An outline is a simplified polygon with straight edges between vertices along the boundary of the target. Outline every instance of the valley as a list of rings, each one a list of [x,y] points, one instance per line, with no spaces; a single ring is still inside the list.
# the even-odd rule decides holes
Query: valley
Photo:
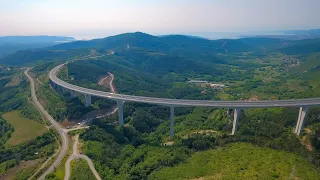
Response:
[[[195,1],[169,0],[138,1],[84,0],[0,1],[0,180],[320,180],[320,20],[320,0],[270,0],[266,1],[248,0],[199,0]]]
[[[134,102],[125,102],[123,109],[124,126],[119,126],[116,101],[92,96],[90,106],[86,106],[86,98],[80,93],[72,93],[50,83],[48,74],[52,69],[66,61],[70,62],[62,67],[57,77],[68,83],[96,90],[127,95],[164,98],[186,101],[191,100],[204,100],[219,101],[223,100],[258,103],[264,100],[284,100],[320,97],[319,91],[320,83],[318,79],[320,61],[318,52],[287,53],[307,42],[301,41],[292,41],[262,38],[247,38],[227,41],[219,40],[215,41],[178,36],[157,37],[142,33],[129,33],[103,39],[84,42],[73,42],[54,46],[44,51],[32,52],[32,61],[21,62],[21,67],[30,63],[35,65],[30,72],[35,84],[36,95],[41,105],[54,120],[62,124],[73,120],[76,124],[81,123],[86,116],[91,116],[90,121],[85,121],[90,127],[65,134],[68,142],[72,136],[78,137],[82,144],[78,150],[91,159],[97,174],[103,179],[232,179],[236,177],[244,179],[281,178],[318,179],[319,175],[319,122],[319,107],[311,107],[307,115],[305,125],[299,137],[294,133],[299,110],[295,107],[284,107],[244,109],[240,115],[237,134],[231,135],[233,116],[233,110],[228,108],[210,107],[174,107],[174,137],[170,137],[170,107]],[[94,178],[86,164],[80,160],[67,160],[73,154],[68,144],[63,154],[60,148],[61,157],[56,169],[52,168],[45,179],[63,179],[66,174],[71,178],[79,178],[82,168],[87,178]],[[20,86],[11,86],[21,71],[16,68],[16,72],[3,71],[7,78],[2,79],[5,88],[21,88],[21,103],[28,98],[28,88],[24,77],[20,75]],[[34,115],[37,110],[30,110],[31,106],[26,106],[22,103],[18,108],[21,115],[40,122],[44,122],[40,114]],[[63,50],[63,54],[58,54],[53,58],[43,59],[43,53]],[[11,58],[21,54],[17,53],[0,62],[14,69]],[[209,84],[190,83],[190,80],[213,84],[214,88]],[[6,133],[12,133],[11,126],[6,124]],[[65,170],[65,162],[70,162],[68,169],[72,171]],[[3,141],[8,142],[8,135],[3,135]],[[106,116],[93,117],[106,112]],[[5,109],[0,112],[11,112]],[[130,43],[130,49],[125,45]],[[4,159],[0,162],[9,162]]]

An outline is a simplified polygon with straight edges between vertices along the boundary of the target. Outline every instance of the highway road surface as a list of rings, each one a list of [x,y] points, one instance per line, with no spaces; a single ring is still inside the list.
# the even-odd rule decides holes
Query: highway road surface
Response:
[[[57,75],[59,71],[67,62],[52,69],[49,73],[49,77],[52,82],[67,89],[69,89],[80,93],[98,97],[106,98],[121,101],[125,101],[140,102],[145,103],[162,105],[171,106],[196,106],[209,107],[232,108],[257,108],[280,107],[298,107],[307,106],[320,105],[320,98],[305,99],[285,100],[279,100],[257,101],[223,101],[201,100],[188,100],[176,99],[158,98],[138,96],[119,94],[101,91],[85,88],[68,83],[58,78]]]
[[[65,165],[65,175],[64,180],[69,180],[69,179],[71,175],[71,167],[70,165],[72,160],[78,159],[81,158],[86,160],[93,174],[96,178],[96,179],[101,180],[101,178],[97,171],[96,170],[93,164],[93,163],[90,158],[89,158],[85,155],[79,154],[78,151],[79,136],[78,133],[75,137],[75,141],[73,147],[73,153],[68,159]]]
[[[31,90],[31,97],[33,102],[39,110],[44,116],[54,127],[56,129],[60,136],[62,141],[62,145],[59,152],[58,156],[52,164],[39,178],[41,180],[45,179],[45,177],[49,174],[59,165],[66,154],[67,153],[68,145],[68,138],[67,134],[61,126],[53,119],[51,115],[47,113],[38,100],[36,96],[35,90],[35,86],[33,78],[28,74],[28,73],[31,68],[28,68],[28,69],[24,71],[25,75],[26,75],[30,82]]]

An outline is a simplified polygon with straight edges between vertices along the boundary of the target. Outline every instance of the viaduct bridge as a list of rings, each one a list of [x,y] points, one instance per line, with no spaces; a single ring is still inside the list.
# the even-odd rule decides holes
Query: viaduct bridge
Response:
[[[174,134],[174,108],[176,107],[193,106],[191,107],[199,106],[206,107],[229,108],[234,108],[234,115],[232,135],[236,134],[239,117],[242,109],[251,108],[260,108],[283,107],[295,107],[299,108],[299,114],[295,130],[295,134],[300,135],[309,107],[313,106],[320,105],[320,98],[305,99],[287,100],[280,100],[258,101],[223,101],[201,100],[189,100],[175,99],[159,98],[138,96],[119,94],[95,90],[90,89],[70,84],[58,78],[57,75],[62,67],[68,63],[64,63],[52,69],[49,73],[49,77],[52,86],[59,86],[68,90],[69,90],[71,95],[74,96],[75,92],[83,94],[85,96],[85,100],[86,106],[91,106],[91,97],[94,96],[104,98],[111,99],[117,102],[118,110],[118,117],[119,125],[123,126],[124,123],[123,118],[123,106],[126,101],[145,103],[167,106],[170,107],[170,138],[173,138]]]

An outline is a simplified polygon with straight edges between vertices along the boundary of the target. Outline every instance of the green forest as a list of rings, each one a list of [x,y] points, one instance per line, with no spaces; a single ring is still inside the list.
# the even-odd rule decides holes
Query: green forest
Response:
[[[66,65],[59,74],[60,78],[70,83],[84,87],[105,91],[110,90],[98,84],[99,80],[107,76],[109,72],[115,75],[114,84],[118,93],[142,96],[205,100],[241,100],[246,101],[295,99],[320,97],[320,55],[317,48],[307,49],[310,43],[319,47],[320,41],[293,41],[263,38],[244,38],[236,40],[220,40],[212,41],[176,35],[160,37],[153,36],[142,33],[130,33],[103,39],[63,44],[42,50],[31,52],[19,52],[8,57],[4,64],[27,55],[21,65],[33,64],[32,75],[38,81],[36,90],[39,101],[53,118],[59,122],[74,120],[79,123],[84,115],[95,110],[112,109],[117,102],[96,97],[92,98],[92,106],[85,107],[83,95],[77,93],[75,98],[68,92],[59,87],[51,86],[47,73],[56,66],[68,60],[74,60]],[[175,107],[175,135],[173,139],[169,139],[169,107],[131,102],[124,102],[124,117],[125,125],[121,127],[117,126],[117,113],[91,122],[90,128],[81,132],[80,136],[82,143],[81,152],[91,158],[102,179],[237,179],[320,179],[320,107],[312,107],[308,113],[304,129],[301,136],[295,136],[294,131],[298,116],[298,108],[269,108],[243,109],[239,121],[237,135],[231,135],[233,116],[233,109],[194,107]],[[0,117],[0,174],[15,166],[21,161],[46,157],[54,153],[55,143],[54,131],[30,141],[13,147],[7,147],[6,143],[14,131],[14,127]],[[0,73],[7,78],[0,78],[0,110],[1,114],[15,110],[19,110],[21,116],[34,120],[40,123],[45,123],[30,103],[28,97],[29,93],[27,80],[17,68],[15,72],[7,71],[3,69]],[[87,166],[81,161],[74,161],[72,178],[77,179],[81,176],[92,177]],[[20,79],[18,86],[6,86],[17,75]],[[190,83],[191,80],[206,81],[202,84]],[[225,86],[216,88],[210,84],[221,84]],[[51,173],[50,179],[60,179]],[[38,155],[34,153],[40,151],[46,152]],[[16,65],[16,61],[12,61],[12,65]]]
[[[12,146],[8,144],[8,141],[12,136],[16,129],[13,125],[7,122],[2,116],[5,112],[9,112],[14,110],[18,110],[20,116],[42,124],[45,124],[40,114],[30,102],[29,99],[29,86],[27,81],[23,74],[23,70],[13,67],[9,68],[5,66],[0,66],[0,72],[1,76],[0,83],[0,144],[0,178],[10,169],[26,161],[36,160],[45,158],[53,154],[56,148],[56,140],[53,132],[48,132],[35,138],[35,139]],[[17,179],[24,179],[31,176],[37,169],[32,169],[30,170],[22,171],[17,175]],[[26,131],[30,131],[32,129],[26,129]]]
[[[173,140],[169,139],[169,107],[127,102],[124,107],[125,127],[121,128],[110,125],[117,120],[117,115],[94,121],[89,130],[81,134],[81,138],[85,141],[84,153],[94,160],[96,168],[101,176],[106,179],[161,179],[180,177],[175,171],[168,171],[168,175],[158,175],[167,168],[194,165],[192,158],[199,154],[199,158],[205,158],[219,149],[225,149],[228,157],[235,158],[227,151],[235,151],[231,148],[239,148],[232,143],[244,142],[238,146],[246,147],[249,151],[259,147],[261,151],[268,151],[272,157],[277,155],[272,149],[282,152],[291,159],[307,164],[314,171],[306,179],[316,179],[320,173],[315,169],[320,167],[319,140],[319,108],[313,108],[309,111],[303,134],[300,138],[293,134],[298,115],[298,108],[245,109],[241,115],[237,135],[230,136],[232,125],[232,110],[226,109],[204,108],[175,108],[175,136]],[[130,50],[122,50],[110,55],[93,60],[85,60],[69,63],[59,75],[65,81],[85,87],[108,91],[96,83],[110,72],[116,76],[114,82],[118,93],[137,95],[183,99],[224,100],[243,100],[254,98],[260,100],[306,98],[319,97],[319,87],[320,83],[317,78],[319,73],[319,54],[315,52],[300,54],[284,54],[287,49],[270,50],[268,53],[257,50],[251,52],[219,53],[208,57],[195,60],[173,53],[164,55],[157,51],[138,48],[130,48]],[[270,173],[272,167],[271,163],[265,166],[266,171],[252,169],[246,165],[237,164],[230,168],[245,168],[244,173],[254,171],[260,172],[264,177],[283,178],[290,178],[290,171],[284,169]],[[189,80],[200,80],[227,85],[224,89],[219,89],[188,83]],[[187,178],[210,177],[211,173],[206,173],[199,169]],[[307,171],[301,169],[296,176],[301,177]],[[254,173],[243,177],[259,179]],[[234,174],[225,174],[223,178],[238,177]],[[253,144],[252,148],[244,143]],[[264,160],[260,159],[255,163],[260,163]],[[239,156],[244,152],[239,151]],[[258,151],[255,156],[260,156]],[[284,158],[281,163],[286,163]],[[307,148],[311,146],[312,150]]]

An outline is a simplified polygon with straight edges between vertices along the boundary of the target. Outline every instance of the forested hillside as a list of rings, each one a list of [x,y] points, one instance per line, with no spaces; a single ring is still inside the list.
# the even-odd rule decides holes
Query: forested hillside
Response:
[[[0,58],[0,63],[2,64],[19,66],[26,65],[32,63],[36,63],[42,61],[56,61],[67,60],[71,58],[78,57],[80,57],[88,55],[89,51],[90,50],[73,50],[67,51],[63,50],[61,51],[53,50],[22,50],[12,54],[5,56],[7,57]]]
[[[53,132],[47,132],[47,130],[44,126],[45,123],[40,114],[29,100],[29,88],[28,83],[23,74],[23,69],[16,68],[11,66],[4,66],[0,65],[0,72],[1,76],[0,81],[0,179],[6,178],[7,173],[10,169],[19,167],[21,171],[20,172],[10,176],[10,178],[14,178],[15,176],[30,177],[36,170],[37,166],[36,162],[40,161],[53,154],[56,147],[55,137]],[[42,127],[40,131],[35,127],[35,123],[38,127]],[[35,135],[34,137],[32,133],[41,134],[41,136]],[[15,116],[11,116],[14,112]],[[10,117],[10,121],[6,118]],[[27,163],[27,165],[22,165]]]
[[[77,53],[80,55],[85,55],[80,52],[82,49],[86,54],[88,49],[96,49],[96,53],[107,53],[113,51],[123,50],[128,48],[135,49],[141,49],[155,51],[173,55],[179,55],[180,57],[191,58],[198,57],[199,61],[201,59],[216,58],[216,53],[238,53],[255,51],[262,52],[269,50],[286,47],[295,43],[291,41],[281,40],[269,38],[245,38],[234,40],[209,40],[205,39],[179,35],[155,36],[139,32],[135,33],[126,33],[101,39],[97,39],[86,41],[75,41],[73,42],[60,44],[42,49],[22,51],[7,56],[0,59],[1,64],[21,65],[32,62],[36,62],[42,60],[48,60],[65,59]]]
[[[14,54],[3,62],[9,62],[10,58],[18,65],[40,61],[32,70],[33,75],[37,82],[37,95],[41,104],[55,119],[63,124],[67,121],[79,122],[84,115],[95,110],[110,109],[115,105],[114,101],[93,97],[91,107],[85,107],[83,95],[77,94],[77,98],[72,98],[69,92],[51,86],[47,75],[50,69],[67,60],[76,60],[67,64],[59,74],[60,78],[70,83],[85,87],[106,91],[111,89],[101,86],[98,82],[112,73],[115,78],[113,82],[118,93],[155,97],[162,97],[182,99],[217,100],[239,100],[250,101],[320,97],[320,83],[319,79],[320,55],[317,49],[296,52],[295,48],[312,46],[317,40],[292,41],[267,38],[245,38],[234,40],[212,40],[177,35],[157,37],[142,33],[129,33],[116,36],[88,41],[82,41],[63,44],[34,52],[28,57],[29,51]],[[169,107],[138,103],[124,102],[124,127],[117,127],[117,114],[93,120],[88,130],[81,132],[80,137],[83,141],[81,151],[93,160],[96,168],[102,178],[121,179],[179,179],[181,173],[185,175],[182,179],[219,177],[234,179],[239,172],[244,177],[260,177],[258,172],[268,179],[277,178],[283,179],[296,178],[317,179],[320,175],[320,140],[320,111],[318,107],[312,107],[307,116],[304,129],[301,136],[295,136],[294,131],[298,115],[298,108],[243,109],[240,117],[237,135],[231,136],[233,109],[181,107],[175,107],[175,138],[169,139]],[[24,111],[25,107],[21,97],[15,93],[12,100],[22,103],[13,109],[21,108],[21,115],[31,115]],[[11,135],[11,126],[3,122],[6,132],[0,130],[3,135],[2,141]],[[24,79],[18,89],[6,93],[23,92],[26,84]],[[53,139],[48,135],[44,135],[45,141],[39,146],[44,146]],[[6,70],[0,72],[11,78],[12,73]],[[10,78],[2,78],[2,84],[8,84]],[[197,166],[193,172],[187,168]],[[54,174],[50,174],[50,178],[59,178]],[[208,167],[215,169],[209,172]],[[309,167],[309,171],[302,167]],[[230,164],[226,161],[236,162]],[[223,165],[229,167],[222,169]],[[6,104],[11,101],[6,99]],[[261,162],[265,165],[260,167]]]
[[[166,170],[174,167],[183,168],[182,172],[189,170],[184,167],[194,166],[204,159],[216,170],[220,177],[231,178],[238,168],[245,173],[253,172],[248,177],[255,177],[254,173],[263,173],[264,177],[289,179],[291,170],[296,162],[302,163],[311,168],[313,173],[308,177],[304,176],[306,169],[298,171],[295,177],[300,178],[313,179],[319,177],[319,171],[315,169],[320,167],[319,150],[319,108],[315,107],[309,111],[302,137],[298,137],[293,133],[298,115],[298,108],[292,108],[244,109],[239,122],[238,133],[234,136],[230,136],[232,125],[232,110],[209,108],[189,108],[183,107],[175,109],[175,136],[174,140],[169,140],[169,108],[143,104],[126,102],[124,112],[126,127],[119,128],[112,125],[117,117],[115,116],[95,120],[89,129],[80,136],[85,142],[83,149],[85,154],[94,160],[97,169],[102,177],[111,177],[115,179],[162,179],[179,177],[179,173]],[[166,50],[161,50],[154,48],[141,48],[133,47],[121,49],[112,49],[113,53],[106,51],[104,56],[89,60],[76,61],[67,65],[60,74],[60,78],[77,85],[102,90],[107,90],[98,85],[98,81],[110,72],[114,74],[115,78],[114,82],[118,92],[126,94],[183,99],[238,100],[286,99],[319,97],[319,91],[320,83],[318,79],[320,61],[319,53],[312,51],[302,54],[298,52],[293,54],[282,51],[284,46],[292,48],[302,42],[264,39],[256,40],[252,39],[232,41],[227,47],[233,51],[198,55],[201,51],[205,52],[207,46],[209,53],[211,44],[207,40],[199,39],[192,40],[202,44],[198,50],[186,42],[188,38],[181,36],[168,36],[165,42],[180,47],[170,53]],[[246,156],[246,152],[255,151],[256,163],[266,162],[259,153],[267,151],[273,158],[279,155],[270,149],[275,149],[283,153],[283,159],[274,159],[278,164],[279,168],[273,171],[271,166],[266,166],[263,170],[249,165],[235,164],[228,169],[230,173],[218,173],[219,169],[214,165],[216,159],[211,159],[207,156],[217,153],[237,161],[242,161],[233,155]],[[205,165],[184,177],[186,178],[212,177],[212,171],[207,171]],[[214,88],[205,84],[191,84],[188,80],[204,80],[211,83],[224,84],[225,88]],[[256,146],[242,144],[232,145],[236,142],[247,142]],[[182,47],[190,48],[189,52],[185,52]],[[249,148],[245,151],[237,150],[244,147]],[[282,168],[286,163],[290,169]],[[242,44],[252,44],[255,48]],[[199,176],[199,171],[205,172]]]

